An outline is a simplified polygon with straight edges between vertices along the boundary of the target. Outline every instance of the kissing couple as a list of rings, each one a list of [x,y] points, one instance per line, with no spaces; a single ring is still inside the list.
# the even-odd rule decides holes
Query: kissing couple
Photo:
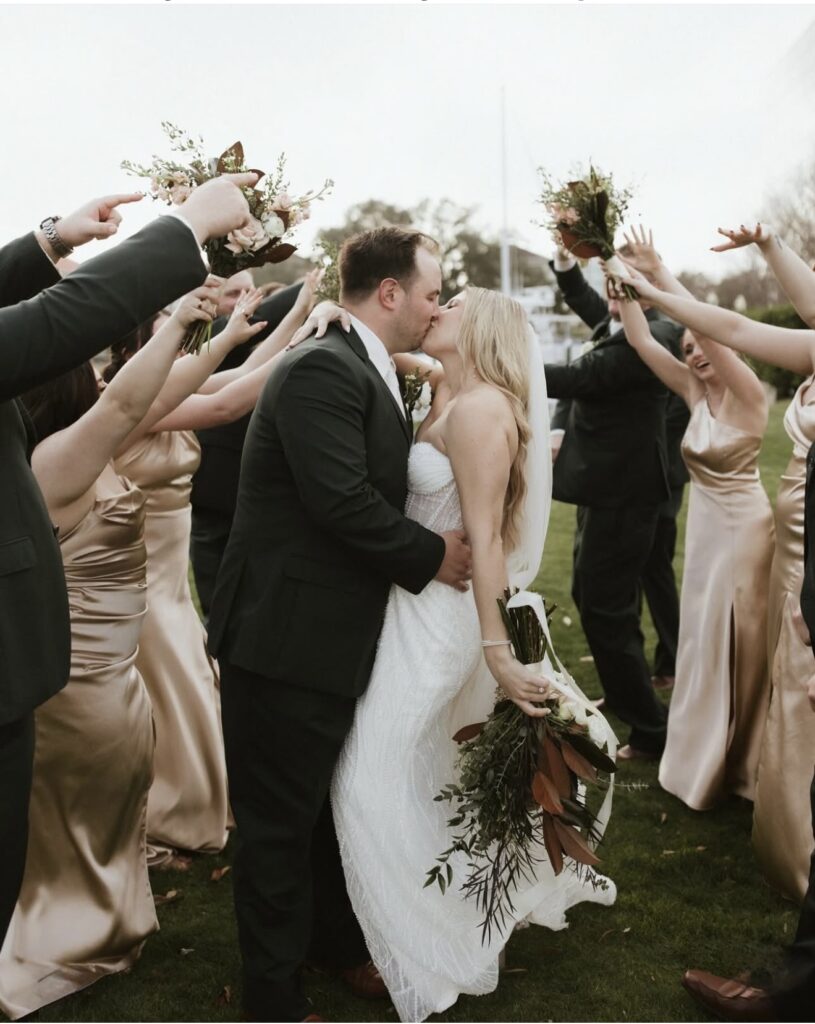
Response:
[[[551,501],[551,469],[546,385],[539,347],[520,304],[495,292],[470,287],[440,308],[441,272],[436,244],[419,231],[387,226],[347,240],[340,253],[341,309],[316,309],[310,323],[343,317],[281,358],[257,403],[246,437],[235,520],[216,585],[209,625],[209,648],[220,660],[223,722],[231,803],[237,825],[234,894],[243,967],[244,1011],[248,1020],[319,1020],[299,986],[303,963],[340,972],[359,995],[390,995],[402,1020],[419,1021],[452,1005],[461,993],[484,994],[497,987],[499,954],[519,919],[562,929],[567,908],[582,900],[612,903],[616,892],[570,870],[556,876],[545,859],[513,894],[514,912],[482,945],[478,908],[455,892],[423,887],[427,870],[450,841],[445,808],[433,798],[454,776],[457,728],[490,714],[496,685],[529,715],[540,715],[550,682],[514,658],[497,602],[508,586],[527,587],[539,569]],[[415,442],[392,359],[420,348],[441,363],[431,406]]]

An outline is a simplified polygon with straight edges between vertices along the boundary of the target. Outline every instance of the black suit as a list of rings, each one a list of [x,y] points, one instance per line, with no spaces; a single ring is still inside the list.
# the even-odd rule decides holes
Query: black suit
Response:
[[[794,941],[787,951],[784,975],[774,992],[780,1020],[798,1021],[806,1020],[815,1004],[815,851],[813,851],[808,888],[804,900]],[[800,600],[802,614],[811,637],[815,639],[815,553],[812,546],[815,535],[815,444],[808,453],[805,501],[804,573]],[[815,835],[815,777],[813,777],[811,792],[811,810],[814,839]],[[815,659],[811,670],[815,673]]]
[[[550,396],[571,401],[554,422],[566,430],[554,468],[554,499],[578,505],[572,592],[610,709],[631,726],[630,742],[635,747],[658,754],[664,746],[667,712],[653,692],[640,629],[640,581],[654,546],[660,508],[670,497],[665,429],[666,389],[628,344],[622,330],[609,323],[607,302],[588,285],[578,267],[556,276],[567,303],[592,328],[599,339],[595,349],[568,366],[547,366],[547,383]],[[650,309],[647,314],[654,337],[669,349],[675,342],[677,327]]]
[[[90,260],[62,281],[31,233],[0,250],[0,362],[0,831],[4,845],[0,883],[0,944],[19,890],[25,854],[28,802],[33,754],[33,709],[61,689],[67,681],[70,661],[70,622],[61,557],[45,504],[28,463],[35,440],[29,420],[15,396],[82,363],[205,278],[205,270],[191,231],[175,218],[162,218],[108,253]]]
[[[242,450],[251,415],[247,414],[236,421],[198,431],[197,435],[201,446],[201,462],[193,478],[191,494],[192,520],[190,553],[200,605],[206,620],[209,614],[216,578],[230,532],[236,504]],[[247,343],[235,347],[222,361],[218,370],[233,369],[243,364],[255,346],[272,333],[292,308],[302,285],[296,284],[273,293],[260,304],[252,321],[267,321],[267,326]],[[228,317],[220,317],[213,322],[213,334],[220,332],[228,322]]]
[[[444,555],[443,539],[403,517],[411,430],[356,333],[332,328],[322,342],[308,341],[283,358],[272,373],[252,416],[244,448],[235,520],[219,574],[210,619],[210,648],[221,659],[223,720],[231,800],[240,839],[235,864],[235,898],[244,968],[244,1007],[253,1019],[300,1020],[310,1012],[296,984],[299,966],[308,955],[327,965],[353,967],[368,957],[348,900],[327,801],[331,774],[354,713],[355,700],[367,686],[390,587],[393,582],[416,594],[436,575]],[[312,912],[311,883],[317,888]]]

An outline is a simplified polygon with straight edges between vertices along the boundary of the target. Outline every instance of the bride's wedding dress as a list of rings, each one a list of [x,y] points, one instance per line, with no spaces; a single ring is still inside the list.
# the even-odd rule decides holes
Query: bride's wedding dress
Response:
[[[463,899],[456,889],[466,876],[466,857],[454,863],[454,883],[444,895],[436,885],[423,889],[427,871],[450,844],[450,805],[433,799],[440,789],[455,778],[456,745],[451,738],[460,726],[481,720],[491,711],[495,687],[481,659],[479,622],[472,590],[464,594],[434,580],[417,596],[393,586],[369,687],[359,702],[354,724],[339,761],[332,788],[332,804],[349,893],[373,960],[385,980],[401,1021],[419,1021],[454,1004],[460,994],[486,994],[498,983],[498,956],[515,921],[523,919],[557,930],[566,927],[565,911],[582,900],[611,905],[617,894],[613,883],[596,875],[600,885],[577,875],[568,863],[557,878],[545,860],[540,863],[535,878],[513,894],[515,913],[504,929],[494,928],[490,944],[482,944],[481,915],[474,902]],[[461,511],[451,464],[445,455],[428,442],[416,442],[411,452],[408,471],[409,495],[405,514],[437,533],[462,527]]]

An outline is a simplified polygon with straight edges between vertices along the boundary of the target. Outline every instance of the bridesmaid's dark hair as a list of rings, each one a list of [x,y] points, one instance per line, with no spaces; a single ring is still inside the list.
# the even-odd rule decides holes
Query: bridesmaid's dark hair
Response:
[[[99,387],[91,362],[86,362],[62,375],[28,391],[20,397],[34,425],[38,442],[76,422],[95,404],[99,396]]]
[[[118,372],[133,355],[150,339],[154,322],[159,314],[140,325],[128,334],[110,346],[110,359],[102,371],[102,378],[106,383],[110,383]]]

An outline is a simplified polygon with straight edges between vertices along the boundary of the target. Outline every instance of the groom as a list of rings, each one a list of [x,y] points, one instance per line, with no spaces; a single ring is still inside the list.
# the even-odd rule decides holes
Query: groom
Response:
[[[356,700],[367,686],[391,584],[418,594],[433,578],[465,590],[470,553],[460,531],[438,535],[403,517],[412,432],[398,388],[391,354],[418,348],[437,316],[441,279],[435,244],[420,232],[389,226],[347,240],[340,255],[341,298],[353,321],[348,334],[334,324],[320,342],[310,339],[280,360],[258,402],[247,433],[234,523],[216,584],[210,619],[209,644],[221,665],[222,710],[231,803],[239,832],[235,869],[235,901],[244,973],[244,1008],[248,1020],[303,1021],[311,1011],[298,983],[304,960],[341,971],[361,995],[383,989],[348,900],[327,796],[334,766],[353,719]]]

